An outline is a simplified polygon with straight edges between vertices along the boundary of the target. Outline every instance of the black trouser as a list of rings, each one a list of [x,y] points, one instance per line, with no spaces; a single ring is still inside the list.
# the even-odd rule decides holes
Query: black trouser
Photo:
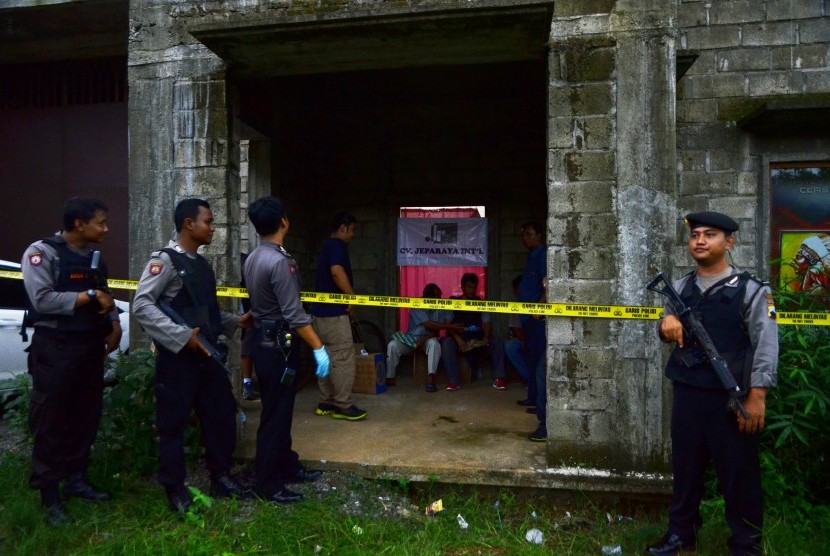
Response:
[[[725,518],[732,532],[728,545],[733,554],[760,554],[761,532],[763,523],[762,498],[758,449],[759,435],[746,435],[739,432],[735,414],[727,410],[727,395],[724,391],[705,390],[675,382],[671,429],[673,448],[672,462],[674,475],[673,495],[669,515],[669,531],[689,542],[693,540],[702,523],[699,508],[704,492],[704,475],[709,463],[713,461],[721,491],[725,500]]]
[[[261,331],[258,329],[251,353],[260,388],[262,408],[257,436],[255,493],[259,496],[268,498],[284,488],[286,482],[290,482],[300,469],[298,454],[292,450],[291,431],[295,398],[294,384],[282,385],[281,380],[287,366],[297,369],[296,355],[283,353],[279,348],[265,348],[261,346]]]
[[[53,488],[70,475],[87,472],[90,449],[97,433],[101,414],[105,349],[104,340],[100,333],[58,332],[36,326],[28,359],[29,372],[33,379],[29,417],[29,423],[33,436],[33,469],[30,479],[30,486],[35,489]]]
[[[156,364],[155,391],[156,399],[156,422],[160,439],[160,459],[159,482],[166,487],[178,488],[183,486],[186,475],[184,448],[184,435],[191,413],[194,409],[201,427],[202,439],[206,453],[206,466],[212,479],[229,472],[233,464],[232,456],[236,439],[236,403],[227,374],[219,365],[205,355],[184,350],[176,355],[165,349],[159,349]]]

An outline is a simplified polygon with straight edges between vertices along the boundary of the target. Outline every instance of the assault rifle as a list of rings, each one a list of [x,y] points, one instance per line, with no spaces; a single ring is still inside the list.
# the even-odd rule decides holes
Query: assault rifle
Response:
[[[713,368],[723,387],[729,393],[728,409],[736,413],[740,412],[744,419],[749,419],[747,414],[741,403],[743,394],[734,377],[730,371],[726,360],[722,357],[713,343],[710,336],[700,321],[690,308],[685,303],[666,276],[661,272],[646,286],[647,290],[655,292],[667,297],[674,311],[675,316],[681,321],[684,331],[684,336],[694,339],[703,351],[705,355],[705,359]],[[686,365],[690,366],[699,361],[682,353],[681,358]]]
[[[197,337],[198,341],[208,350],[210,356],[227,374],[229,378],[233,375],[227,367],[224,362],[222,353],[216,347],[215,348],[200,331]],[[158,306],[162,312],[177,324],[190,327],[191,325],[177,312],[169,305],[165,303],[159,302]]]

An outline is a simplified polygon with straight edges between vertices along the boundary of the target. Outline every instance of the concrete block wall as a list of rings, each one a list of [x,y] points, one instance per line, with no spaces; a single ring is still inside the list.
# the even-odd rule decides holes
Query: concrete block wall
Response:
[[[232,138],[223,62],[184,31],[182,5],[150,0],[133,0],[130,5],[129,55],[128,59],[130,154],[130,278],[138,279],[150,252],[163,247],[174,234],[173,211],[177,202],[186,197],[197,196],[205,199],[211,204],[217,228],[212,245],[201,251],[213,264],[219,284],[237,285],[239,276],[240,202],[239,150]],[[235,311],[238,302],[231,300],[222,300],[226,309]],[[148,344],[145,337],[135,337],[134,342],[140,346]]]
[[[548,217],[549,273],[548,300],[555,302],[646,304],[644,286],[657,269],[666,267],[674,231],[666,214],[674,202],[674,1],[636,2],[619,1],[602,3],[556,2],[551,31],[548,140],[549,213]],[[661,374],[659,345],[648,323],[565,318],[548,320],[548,458],[551,463],[567,462],[632,469],[662,469],[666,462],[668,430],[663,426],[666,398]]]
[[[762,107],[766,101],[799,98],[827,98],[830,93],[830,4],[824,0],[716,1],[684,1],[677,2],[678,28],[678,49],[698,52],[698,58],[679,83],[677,96],[678,200],[675,220],[678,231],[677,273],[691,268],[691,260],[686,253],[682,217],[689,211],[718,210],[734,216],[742,226],[737,236],[736,264],[764,276],[770,276],[767,263],[769,246],[762,243],[766,237],[756,231],[768,228],[768,212],[763,160],[764,152],[753,146],[754,137],[736,125]],[[778,137],[778,152],[803,152],[802,147]]]

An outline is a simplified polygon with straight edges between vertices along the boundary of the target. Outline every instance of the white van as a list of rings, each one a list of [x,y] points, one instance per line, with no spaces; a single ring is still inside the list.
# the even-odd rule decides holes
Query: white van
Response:
[[[0,276],[0,380],[11,378],[18,374],[27,372],[27,352],[24,351],[30,343],[33,332],[32,328],[27,328],[28,340],[24,342],[20,332],[26,305],[26,296],[22,279],[15,277]],[[116,357],[119,351],[127,351],[129,344],[129,303],[116,299],[115,302],[120,312],[120,318],[123,334],[118,350],[112,353],[111,357]],[[0,270],[5,271],[20,272],[22,266],[18,263],[4,260],[0,260]]]

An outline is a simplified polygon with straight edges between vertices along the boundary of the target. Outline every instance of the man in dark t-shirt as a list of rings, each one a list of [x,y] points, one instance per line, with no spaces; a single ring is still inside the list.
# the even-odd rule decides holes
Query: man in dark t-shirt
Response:
[[[312,305],[313,327],[317,334],[327,347],[331,362],[329,375],[318,380],[321,396],[315,414],[328,415],[334,418],[355,421],[365,418],[367,412],[354,405],[351,395],[355,372],[355,355],[350,322],[351,306],[342,304],[317,303]],[[347,248],[355,236],[355,217],[347,213],[340,213],[334,217],[330,229],[331,235],[323,244],[318,257],[315,275],[315,292],[354,294],[352,270]]]

